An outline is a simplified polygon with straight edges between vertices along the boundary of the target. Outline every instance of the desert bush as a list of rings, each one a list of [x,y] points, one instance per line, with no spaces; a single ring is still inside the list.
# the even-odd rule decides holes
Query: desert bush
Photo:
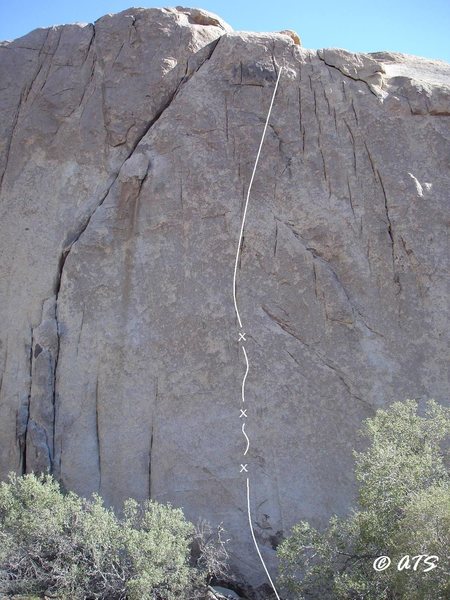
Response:
[[[419,414],[417,402],[410,401],[394,403],[388,410],[378,410],[374,417],[365,420],[363,432],[369,442],[368,450],[354,453],[356,479],[359,484],[358,508],[345,518],[333,517],[324,531],[319,531],[306,522],[301,522],[293,528],[292,533],[281,545],[278,551],[280,562],[280,583],[294,599],[307,598],[325,600],[443,600],[450,597],[449,549],[450,545],[450,479],[444,442],[450,433],[450,410],[430,401],[423,416]],[[373,567],[374,560],[381,556],[388,556],[392,562],[386,570],[378,572]],[[424,558],[416,559],[419,555],[438,556],[436,568],[429,568]]]
[[[63,494],[57,482],[51,476],[30,474],[22,477],[11,475],[8,482],[0,483],[0,592],[11,594],[38,594],[47,591],[55,593],[62,599],[80,600],[97,599],[120,600],[181,600],[201,597],[206,587],[209,574],[209,564],[192,565],[191,548],[195,535],[195,528],[185,518],[181,510],[150,501],[140,505],[131,499],[125,503],[122,518],[118,518],[111,509],[106,508],[98,495],[87,501],[72,493]]]
[[[197,523],[193,541],[193,556],[196,566],[205,577],[208,584],[214,581],[218,581],[230,583],[235,579],[229,569],[229,556],[227,548],[228,540],[222,524],[216,527],[212,527],[208,522],[202,520]]]

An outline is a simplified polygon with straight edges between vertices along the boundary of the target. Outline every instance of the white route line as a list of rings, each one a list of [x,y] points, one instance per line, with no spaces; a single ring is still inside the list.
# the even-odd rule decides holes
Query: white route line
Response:
[[[245,423],[243,423],[242,426],[242,432],[245,437],[247,442],[247,446],[245,452],[244,451],[244,456],[246,455],[249,449],[250,445],[250,441],[245,431]]]
[[[252,537],[258,554],[269,581],[277,599],[280,600],[278,593],[269,573],[264,561],[257,543],[254,531],[251,517],[250,500],[250,488],[249,479],[248,476],[246,480],[247,484],[247,497],[248,519]]]
[[[233,296],[234,306],[240,329],[242,329],[242,323],[237,303],[236,292],[236,287],[237,273],[246,218],[250,195],[256,171],[268,125],[282,71],[282,67],[280,67],[271,100],[259,146],[247,192],[236,255],[233,278]],[[252,521],[250,499],[250,488],[249,477],[246,478],[247,492],[247,504],[248,520],[252,538],[258,555],[268,579],[277,599],[280,600],[279,595],[270,575],[259,548],[254,531]],[[242,402],[245,403],[245,386],[246,380],[249,370],[249,363],[247,354],[244,346],[242,344],[242,348],[246,363],[246,370],[242,381],[241,392]],[[242,425],[242,432],[246,439],[247,446],[243,456],[247,455],[250,445],[250,441],[245,431],[245,422]],[[246,465],[241,465],[241,471],[247,472]],[[239,334],[239,342],[245,339],[244,335]]]
[[[244,229],[250,194],[256,170],[260,155],[268,125],[274,101],[283,67],[280,66],[274,90],[272,96],[270,105],[260,142],[250,181],[247,192],[239,239],[234,267],[233,284],[233,297],[235,309],[240,328],[242,328],[242,323],[237,305],[236,290],[237,269],[238,269],[239,260]]]
[[[243,378],[241,388],[241,394],[242,402],[245,403],[245,386],[246,380],[249,370],[249,363],[246,351],[244,346],[242,346],[242,350],[243,350],[246,362],[246,371]]]

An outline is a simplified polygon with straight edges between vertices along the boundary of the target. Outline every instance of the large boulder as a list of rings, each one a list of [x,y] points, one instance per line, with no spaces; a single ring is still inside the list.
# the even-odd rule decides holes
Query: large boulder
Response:
[[[180,9],[132,9],[102,18],[93,25],[70,25],[37,30],[20,39],[0,44],[0,192],[1,196],[0,279],[0,478],[12,471],[51,470],[67,488],[86,495],[97,491],[118,510],[126,497],[152,498],[183,507],[189,518],[221,522],[230,534],[234,565],[253,586],[266,581],[249,531],[240,411],[244,362],[233,303],[233,270],[246,195],[277,75],[282,73],[252,189],[237,274],[237,295],[249,362],[246,395],[251,518],[264,560],[274,569],[276,546],[294,523],[303,518],[320,525],[332,514],[348,512],[354,495],[352,452],[362,420],[391,401],[410,397],[445,401],[448,395],[449,300],[450,64],[392,53],[358,54],[332,49],[318,51],[303,49],[292,34],[235,33],[221,19],[202,10]]]

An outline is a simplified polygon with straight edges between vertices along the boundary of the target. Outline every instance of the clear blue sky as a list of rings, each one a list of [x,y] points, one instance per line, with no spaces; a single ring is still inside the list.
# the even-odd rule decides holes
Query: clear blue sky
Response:
[[[144,7],[177,5],[181,3],[207,9],[220,15],[236,30],[275,31],[288,28],[296,30],[302,39],[304,46],[309,48],[340,47],[355,51],[391,50],[450,61],[450,0],[373,0],[369,2],[362,0],[274,0],[269,1],[245,0],[176,0],[172,3],[139,1],[135,5]],[[133,0],[0,0],[0,40],[14,39],[37,27],[74,22],[92,22],[104,14],[118,12],[133,5]]]

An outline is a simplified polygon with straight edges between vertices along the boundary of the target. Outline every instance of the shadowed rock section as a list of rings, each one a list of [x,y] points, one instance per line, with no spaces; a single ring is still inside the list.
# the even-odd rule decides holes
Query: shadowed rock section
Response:
[[[351,452],[361,420],[395,399],[432,397],[444,403],[448,397],[449,295],[450,66],[442,62],[391,53],[359,54],[333,49],[315,51],[301,48],[294,32],[275,34],[237,33],[217,17],[200,9],[132,9],[102,18],[93,25],[69,25],[35,31],[15,41],[0,43],[0,191],[1,197],[0,276],[0,473],[51,470],[66,487],[86,495],[98,490],[116,508],[126,497],[152,497],[184,508],[188,518],[222,522],[232,538],[233,562],[252,585],[265,581],[248,531],[244,477],[238,473],[243,441],[238,417],[242,369],[232,297],[233,266],[245,196],[278,69],[284,68],[253,187],[237,281],[238,304],[244,317],[252,367],[245,390],[252,406],[248,428],[253,443],[247,457],[252,487],[255,532],[266,562],[274,567],[274,549],[293,523],[303,518],[318,524],[349,509],[354,490]]]

